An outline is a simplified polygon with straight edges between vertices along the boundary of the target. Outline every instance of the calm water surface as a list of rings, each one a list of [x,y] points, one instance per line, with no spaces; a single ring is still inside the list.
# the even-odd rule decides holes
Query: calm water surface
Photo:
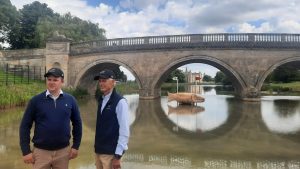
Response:
[[[166,95],[156,100],[139,100],[138,95],[134,94],[125,96],[129,102],[130,112],[131,135],[129,145],[129,149],[123,157],[123,168],[128,169],[286,169],[300,169],[300,96],[276,96],[262,97],[261,102],[242,102],[229,95],[216,95],[214,88],[207,90],[199,90],[205,98],[205,102],[192,106],[177,105],[176,101],[168,102]],[[18,132],[24,108],[15,108],[0,112],[0,169],[27,169],[31,167],[22,163],[19,145]],[[70,162],[70,169],[95,169],[94,162],[93,144],[95,131],[96,113],[97,102],[92,98],[79,101],[83,123],[83,137],[79,157]]]

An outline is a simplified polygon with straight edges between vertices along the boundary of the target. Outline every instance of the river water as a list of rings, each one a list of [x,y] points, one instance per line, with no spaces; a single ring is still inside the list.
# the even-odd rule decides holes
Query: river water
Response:
[[[174,101],[168,102],[167,96],[163,96],[159,99],[153,100],[139,100],[137,94],[125,95],[130,107],[130,125],[131,135],[129,143],[129,149],[123,157],[123,169],[286,169],[300,169],[300,96],[265,96],[258,102],[244,102],[236,99],[230,95],[218,95],[214,87],[206,91],[201,88],[198,92],[205,98],[205,102],[193,106],[179,105]],[[19,145],[18,130],[24,107],[0,111],[0,169],[27,169],[31,166],[23,164]],[[79,156],[70,162],[70,169],[95,169],[93,147],[95,128],[97,103],[94,98],[79,100],[81,114],[83,122],[83,136]]]

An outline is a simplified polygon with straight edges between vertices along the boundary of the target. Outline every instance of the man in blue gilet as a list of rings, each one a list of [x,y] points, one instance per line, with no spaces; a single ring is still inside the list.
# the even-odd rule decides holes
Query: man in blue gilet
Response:
[[[114,88],[116,83],[115,74],[110,70],[105,70],[101,71],[98,75],[94,77],[94,80],[98,80],[100,92],[104,95],[99,97],[99,103],[97,113],[97,118],[95,140],[95,145],[94,145],[96,156],[96,165],[97,169],[121,169],[121,158],[124,153],[128,148],[127,146],[129,137],[128,106],[127,102],[123,97],[118,94]]]

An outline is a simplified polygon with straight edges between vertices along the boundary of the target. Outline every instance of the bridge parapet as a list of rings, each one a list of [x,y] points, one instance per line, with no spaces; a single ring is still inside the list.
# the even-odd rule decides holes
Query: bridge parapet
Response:
[[[45,49],[23,49],[19,50],[5,50],[1,51],[4,58],[5,57],[7,59],[13,58],[12,59],[20,58],[24,59],[23,58],[42,57],[44,57],[45,53]]]
[[[130,38],[122,38],[102,40],[98,40],[79,43],[72,43],[70,46],[70,55],[77,55],[90,53],[103,52],[114,52],[123,51],[142,50],[165,49],[196,48],[240,48],[275,48],[300,49],[300,34],[256,34],[252,33],[240,34],[224,34],[195,34],[179,35],[157,36],[138,37]]]

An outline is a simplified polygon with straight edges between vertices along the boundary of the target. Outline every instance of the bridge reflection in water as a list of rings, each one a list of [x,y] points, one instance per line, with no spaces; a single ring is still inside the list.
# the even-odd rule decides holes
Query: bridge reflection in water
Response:
[[[123,169],[171,169],[176,168],[189,169],[210,168],[219,169],[264,169],[268,168],[277,169],[300,169],[299,151],[300,143],[300,130],[299,126],[300,122],[300,97],[265,97],[259,102],[242,102],[227,95],[212,95],[213,91],[205,93],[205,89],[203,94],[206,99],[206,101],[197,105],[195,112],[189,113],[191,109],[187,109],[189,112],[173,113],[169,113],[169,106],[174,106],[173,103],[167,103],[166,97],[154,100],[139,100],[138,95],[126,95],[130,109],[130,113],[131,135],[129,145],[129,149],[124,156],[123,161],[124,166]],[[19,169],[27,169],[31,166],[24,165],[21,159],[21,155],[18,140],[18,129],[24,107],[15,109],[0,112],[0,168]],[[86,99],[80,101],[80,108],[84,125],[83,126],[83,137],[79,157],[70,163],[70,169],[95,169],[94,162],[93,148],[94,140],[97,104],[95,99]],[[196,112],[198,108],[204,111]]]
[[[168,155],[170,156],[164,155],[166,156],[152,154],[148,155],[145,155],[141,153],[128,153],[123,157],[124,164],[126,168],[136,168],[140,167],[147,168],[163,169],[182,168],[187,168],[218,169],[258,169],[283,169],[287,168],[292,169],[296,169],[300,168],[300,161],[290,160],[281,160],[277,161],[267,160],[261,160],[253,161],[241,160],[219,159],[199,159],[196,163],[192,163],[192,160],[188,157],[182,156]],[[145,165],[138,165],[143,164]]]

